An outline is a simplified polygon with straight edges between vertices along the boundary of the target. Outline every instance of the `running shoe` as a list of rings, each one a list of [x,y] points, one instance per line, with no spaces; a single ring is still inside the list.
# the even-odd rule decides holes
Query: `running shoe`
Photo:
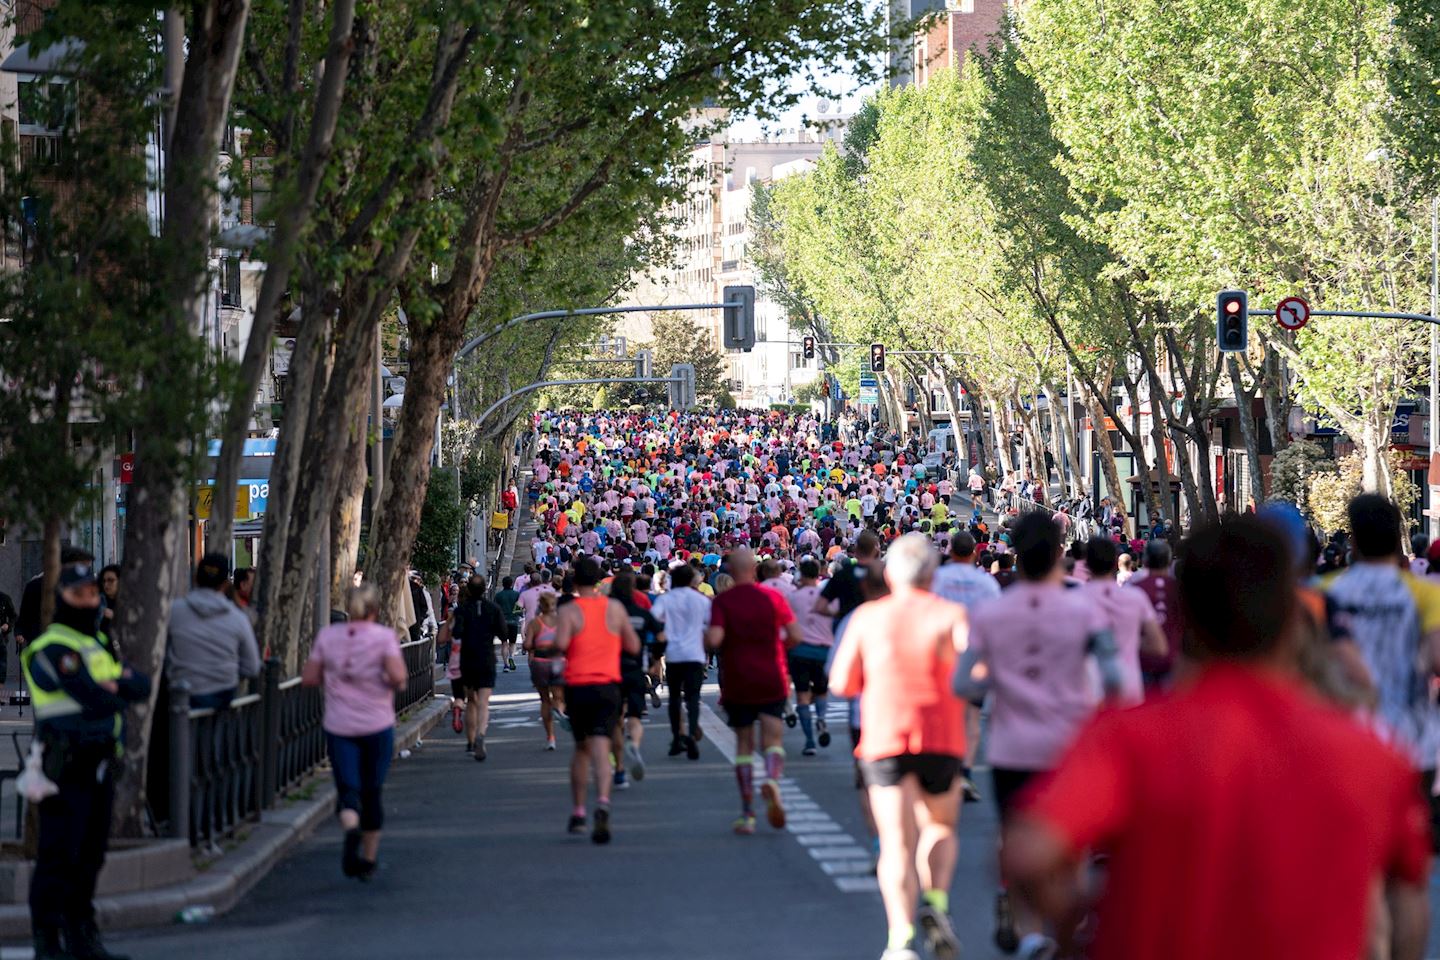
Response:
[[[507,664],[508,669],[513,672],[517,670],[517,667],[513,656],[508,659]]]
[[[554,713],[554,716],[563,731],[572,732],[572,725],[567,715],[557,709]]]
[[[688,759],[692,761],[698,761],[700,757],[700,752],[698,747],[697,738],[687,737],[683,738],[685,751]]]
[[[378,869],[378,862],[361,858],[357,862],[356,878],[363,883],[367,883],[371,881],[375,875]]]
[[[630,783],[626,776],[626,771],[622,769],[618,769],[614,772],[613,779],[613,785],[615,789],[622,790],[629,790]]]
[[[632,778],[637,782],[644,779],[646,771],[645,763],[638,747],[632,740],[627,739],[625,743],[625,755],[629,765],[629,772]]]
[[[587,832],[586,820],[583,816],[575,815],[571,815],[568,822],[567,828],[567,832],[572,835],[581,835]]]
[[[650,696],[652,707],[657,710],[662,706],[662,702],[658,686],[652,679],[650,690]]]
[[[478,762],[482,762],[486,760],[487,755],[485,745],[485,736],[479,735],[476,740],[474,750],[474,759]]]
[[[788,727],[795,728],[798,723],[798,715],[790,704],[786,704],[784,719]]]
[[[997,893],[995,905],[995,924],[994,941],[998,949],[1007,954],[1014,954],[1019,946],[1019,939],[1014,926],[1014,920],[1007,892],[1002,890]]]
[[[929,954],[935,960],[957,960],[960,956],[960,943],[947,915],[927,903],[919,908],[916,918],[918,927]]]
[[[774,781],[768,780],[761,786],[761,792],[767,807],[767,821],[775,829],[783,829],[786,824],[786,815],[778,784]]]
[[[733,822],[733,829],[736,834],[741,835],[753,835],[756,830],[756,818],[752,815],[742,815]]]
[[[967,803],[981,802],[982,796],[976,784],[967,776],[962,779],[962,787],[963,801]]]
[[[593,815],[592,842],[598,845],[609,844],[611,837],[609,821],[610,817],[608,806],[598,806]]]
[[[357,828],[345,831],[342,858],[342,873],[347,877],[354,877],[358,876],[360,865],[359,852],[362,838],[360,829]]]
[[[557,747],[555,738],[552,737],[547,739],[545,751],[550,752],[556,751]]]
[[[825,719],[816,717],[815,724],[819,746],[823,748],[828,748],[832,739],[831,735],[828,730],[828,726]]]
[[[802,755],[808,757],[812,757],[817,755],[817,750],[814,744],[807,742],[802,750]]]
[[[703,731],[697,723],[692,735],[693,740],[698,743],[703,739]]]
[[[881,954],[881,960],[921,960],[920,955],[914,950],[912,946],[908,946],[897,948],[888,948]]]
[[[681,739],[677,737],[671,740],[668,752],[668,756],[673,757],[681,755],[686,751]]]
[[[1031,934],[1026,937],[1019,954],[1022,960],[1055,960],[1058,954],[1058,946],[1051,938],[1038,934]]]
[[[452,707],[452,728],[455,733],[463,733],[464,728],[463,715],[463,708],[457,704]]]

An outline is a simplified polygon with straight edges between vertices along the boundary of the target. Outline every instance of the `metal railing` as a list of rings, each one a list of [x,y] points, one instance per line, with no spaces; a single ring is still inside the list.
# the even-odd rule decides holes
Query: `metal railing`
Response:
[[[170,686],[168,711],[157,717],[152,745],[151,784],[168,783],[166,796],[151,796],[151,814],[157,824],[165,824],[168,836],[187,836],[192,846],[214,849],[246,823],[254,821],[326,761],[327,751],[323,727],[324,701],[322,689],[302,686],[299,676],[281,681],[282,664],[273,658],[265,663],[258,693],[235,699],[227,709],[190,709],[188,690]],[[407,673],[406,685],[394,694],[397,717],[434,694],[434,640],[428,639],[401,645]]]
[[[397,691],[395,697],[395,709],[398,716],[432,695],[434,690],[435,668],[435,652],[434,637],[401,644],[401,650],[406,664],[407,678],[406,686]]]

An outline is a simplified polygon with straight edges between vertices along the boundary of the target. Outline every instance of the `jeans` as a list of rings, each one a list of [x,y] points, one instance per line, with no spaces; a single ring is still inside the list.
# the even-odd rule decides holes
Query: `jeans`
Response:
[[[699,725],[700,697],[706,664],[697,662],[681,662],[666,664],[666,682],[669,688],[668,712],[673,737],[679,737],[682,696],[688,716],[688,729],[692,738]]]
[[[326,732],[328,748],[338,795],[337,810],[353,810],[359,813],[361,830],[376,831],[382,829],[384,817],[381,799],[382,788],[392,759],[394,744],[394,727],[362,736],[343,736]]]

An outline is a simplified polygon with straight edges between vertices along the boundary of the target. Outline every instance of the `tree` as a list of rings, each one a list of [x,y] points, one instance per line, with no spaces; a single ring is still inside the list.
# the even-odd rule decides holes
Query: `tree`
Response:
[[[663,312],[651,315],[653,338],[647,346],[653,351],[653,365],[657,375],[667,375],[673,364],[688,363],[694,365],[697,402],[703,406],[716,401],[725,389],[723,381],[725,365],[723,356],[713,343],[708,333],[688,314],[677,312]]]
[[[427,488],[425,503],[412,557],[413,566],[431,586],[435,585],[449,572],[455,568],[459,559],[455,553],[467,511],[460,499],[460,492],[454,471],[447,469],[433,473]]]

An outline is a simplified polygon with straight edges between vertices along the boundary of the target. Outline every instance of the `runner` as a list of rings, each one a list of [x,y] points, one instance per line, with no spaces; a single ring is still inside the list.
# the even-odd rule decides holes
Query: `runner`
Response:
[[[610,584],[610,597],[624,606],[633,630],[641,639],[642,649],[635,655],[621,653],[623,724],[616,725],[613,741],[616,760],[614,783],[617,788],[628,789],[626,766],[635,781],[644,780],[646,769],[641,750],[648,690],[645,663],[646,649],[665,642],[664,627],[641,602],[648,604],[649,600],[637,590],[635,573],[622,567]]]
[[[556,594],[544,593],[539,596],[536,616],[525,624],[523,642],[532,681],[540,700],[541,718],[545,734],[547,751],[554,751],[556,747],[554,725],[557,714],[563,716],[563,682],[564,660],[556,646],[557,610]]]
[[[799,562],[800,581],[784,594],[793,616],[800,626],[802,641],[789,652],[787,664],[794,686],[797,705],[798,720],[805,737],[803,756],[816,756],[816,736],[821,747],[829,747],[831,739],[826,720],[826,696],[828,689],[827,661],[834,643],[834,631],[831,618],[816,608],[822,589],[819,583],[820,563],[813,558],[807,557]]]
[[[703,634],[710,621],[711,601],[692,587],[697,574],[689,564],[679,564],[670,571],[671,589],[661,596],[653,609],[655,616],[664,624],[667,641],[665,661],[669,703],[669,717],[672,739],[668,754],[673,757],[683,753],[692,761],[700,759],[698,743],[702,736],[699,720],[701,689],[705,674],[706,656]],[[684,708],[684,718],[682,726],[682,701]]]
[[[1139,590],[1125,590],[1118,581],[1117,548],[1113,540],[1098,536],[1090,540],[1086,547],[1086,564],[1092,579],[1080,588],[1081,593],[1106,616],[1116,648],[1123,681],[1122,701],[1128,704],[1138,703],[1145,699],[1141,668],[1141,656],[1163,659],[1167,653],[1166,638],[1147,594]]]
[[[506,576],[502,580],[502,589],[495,594],[494,601],[501,611],[504,619],[504,632],[501,643],[501,658],[505,671],[512,672],[517,669],[514,658],[514,646],[519,634],[520,610],[518,603],[521,593],[514,588],[514,578]]]
[[[1165,653],[1160,657],[1142,650],[1140,658],[1143,681],[1147,698],[1156,696],[1168,688],[1184,634],[1183,612],[1179,600],[1179,584],[1171,572],[1172,554],[1170,545],[1162,540],[1151,540],[1145,547],[1143,569],[1130,579],[1127,586],[1138,588],[1150,601],[1165,638]]]
[[[597,796],[591,835],[595,844],[607,844],[611,838],[610,811],[610,748],[613,731],[619,719],[622,674],[620,665],[622,651],[634,656],[640,652],[640,643],[621,602],[600,595],[598,587],[603,575],[599,562],[584,556],[576,562],[574,572],[576,597],[557,612],[555,647],[566,656],[566,705],[576,744],[570,770],[571,793],[574,804],[567,829],[572,835],[585,833],[588,782],[593,772]]]
[[[1104,615],[1079,592],[1063,586],[1059,529],[1044,513],[1026,513],[1011,527],[1020,579],[1001,596],[978,607],[970,615],[969,645],[955,674],[955,691],[975,704],[993,694],[987,753],[992,769],[994,796],[1002,824],[1008,824],[1018,796],[1033,779],[1051,768],[1101,700],[1092,678],[1091,663],[1099,652],[1113,648]],[[1053,956],[1054,944],[1043,932],[1038,914],[1021,899],[1013,900],[1003,885],[997,894],[995,942],[1002,951],[1037,960]],[[1120,682],[1111,665],[1107,692],[1119,693]]]
[[[734,584],[714,597],[706,640],[708,649],[718,652],[720,664],[720,701],[736,737],[735,774],[741,800],[741,815],[732,825],[739,835],[755,833],[754,796],[755,724],[760,723],[765,770],[761,791],[766,802],[768,822],[777,830],[785,827],[786,818],[779,787],[785,760],[782,717],[789,684],[786,669],[786,649],[802,642],[801,632],[788,606],[777,592],[756,584],[756,562],[750,548],[740,547],[728,554],[727,568]]]
[[[488,728],[490,699],[496,678],[495,641],[504,634],[504,619],[499,607],[485,597],[485,578],[479,575],[472,575],[461,603],[457,606],[452,633],[461,643],[459,666],[461,683],[466,699],[464,726],[468,750],[476,761],[483,762],[487,756],[485,737]]]
[[[1314,699],[1295,674],[1291,627],[1297,608],[1294,560],[1279,532],[1247,516],[1199,531],[1186,543],[1180,593],[1198,670],[1173,695],[1132,710],[1104,712],[1080,737],[1055,772],[1010,820],[1004,854],[1007,875],[1064,935],[1087,906],[1078,884],[1086,851],[1097,848],[1111,852],[1093,945],[1085,953],[1094,960],[1363,957],[1371,894],[1383,882],[1392,911],[1387,955],[1412,960],[1425,956],[1430,841],[1426,811],[1409,763],[1343,714]],[[1367,552],[1398,543],[1398,510],[1394,529],[1382,532],[1364,526]],[[1362,502],[1356,512],[1365,521],[1388,512]]]
[[[948,917],[949,889],[958,853],[955,832],[960,800],[959,772],[966,745],[962,704],[948,689],[958,653],[966,647],[965,609],[930,592],[937,559],[927,536],[912,532],[899,539],[886,555],[884,576],[892,593],[855,610],[846,632],[856,639],[835,654],[836,691],[847,696],[860,695],[864,721],[857,750],[880,843],[878,874],[889,930],[884,960],[919,960],[914,948],[917,922],[929,953],[938,960],[956,960],[961,948]]]
[[[977,567],[977,544],[973,535],[963,529],[950,536],[948,561],[935,572],[931,589],[937,595],[966,607],[971,612],[984,603],[999,597],[1002,590],[995,578]],[[962,790],[965,803],[979,802],[981,794],[971,775],[979,745],[982,708],[968,703],[965,707],[967,744],[965,759],[962,769]]]

